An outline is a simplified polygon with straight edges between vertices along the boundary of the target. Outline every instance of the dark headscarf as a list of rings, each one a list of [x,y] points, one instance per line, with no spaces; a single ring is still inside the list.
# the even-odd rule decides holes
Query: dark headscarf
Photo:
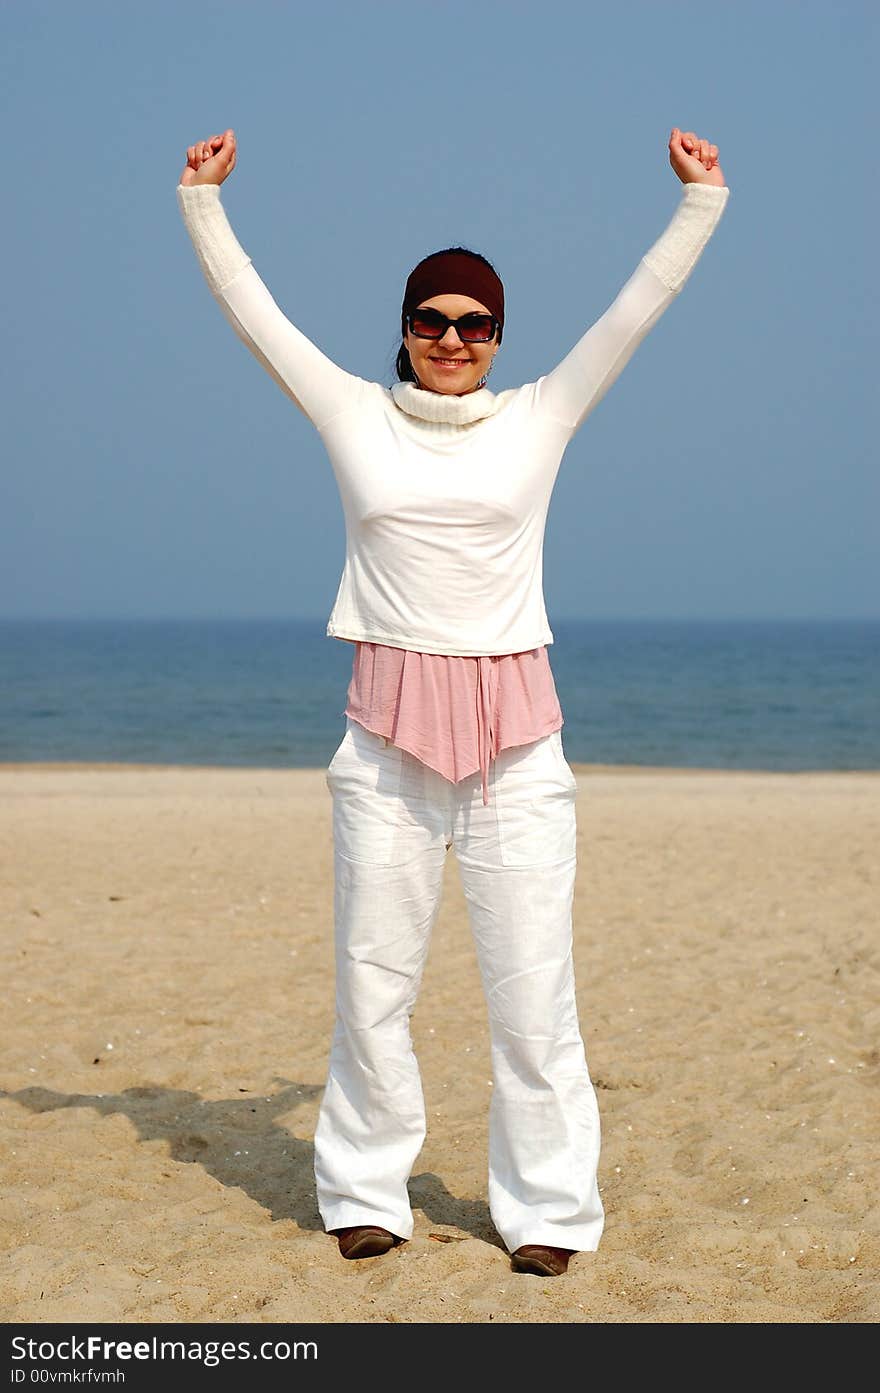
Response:
[[[504,290],[502,282],[493,269],[477,257],[459,251],[444,251],[432,254],[422,260],[410,273],[406,285],[402,307],[401,333],[406,334],[406,315],[428,299],[438,295],[454,293],[468,296],[478,301],[497,319],[502,330],[504,322]]]

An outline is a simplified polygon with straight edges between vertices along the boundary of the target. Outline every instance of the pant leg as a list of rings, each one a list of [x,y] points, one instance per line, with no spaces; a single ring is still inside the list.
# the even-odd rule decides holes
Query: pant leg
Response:
[[[413,757],[349,720],[346,734],[327,772],[327,783],[333,798],[336,1017],[327,1081],[315,1132],[315,1172],[319,1212],[327,1230],[375,1222],[406,1239],[414,1227],[406,1184],[425,1137],[426,1121],[420,1076],[409,1027],[427,955],[431,931],[439,907],[449,822],[449,794],[443,792],[444,781]]]
[[[494,1224],[510,1252],[529,1242],[579,1250],[597,1249],[605,1222],[597,1180],[601,1124],[578,1021],[572,953],[572,906],[576,868],[575,777],[564,756],[560,731],[531,744],[503,751],[492,767],[488,807],[483,806],[478,777],[459,786],[462,801],[456,806],[453,837],[488,1006],[494,1084],[489,1113],[489,1205]]]

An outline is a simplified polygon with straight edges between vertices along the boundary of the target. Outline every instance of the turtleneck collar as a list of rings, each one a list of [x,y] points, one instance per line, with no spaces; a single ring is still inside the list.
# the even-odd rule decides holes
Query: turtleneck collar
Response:
[[[436,392],[417,387],[413,383],[401,381],[393,384],[390,390],[396,405],[407,414],[427,421],[460,425],[467,425],[494,414],[499,404],[498,397],[486,387],[479,388],[472,392],[461,396]]]

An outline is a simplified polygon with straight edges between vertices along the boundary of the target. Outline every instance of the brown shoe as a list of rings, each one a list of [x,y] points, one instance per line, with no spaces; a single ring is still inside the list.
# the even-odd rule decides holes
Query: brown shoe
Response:
[[[562,1275],[566,1273],[571,1255],[575,1250],[534,1244],[520,1246],[511,1256],[511,1266],[513,1271],[529,1273],[546,1276]]]
[[[348,1259],[359,1259],[383,1254],[401,1240],[395,1235],[381,1226],[367,1225],[342,1228],[332,1231],[338,1238],[339,1251],[342,1257]]]

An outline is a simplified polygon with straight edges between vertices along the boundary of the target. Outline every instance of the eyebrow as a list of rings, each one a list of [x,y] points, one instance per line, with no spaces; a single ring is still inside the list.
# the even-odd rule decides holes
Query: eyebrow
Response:
[[[460,315],[453,317],[446,314],[435,307],[426,306],[424,307],[417,307],[415,313],[435,313],[446,319],[464,318],[470,315],[477,315],[483,317],[493,317],[489,311],[483,310],[473,310],[464,312]]]

